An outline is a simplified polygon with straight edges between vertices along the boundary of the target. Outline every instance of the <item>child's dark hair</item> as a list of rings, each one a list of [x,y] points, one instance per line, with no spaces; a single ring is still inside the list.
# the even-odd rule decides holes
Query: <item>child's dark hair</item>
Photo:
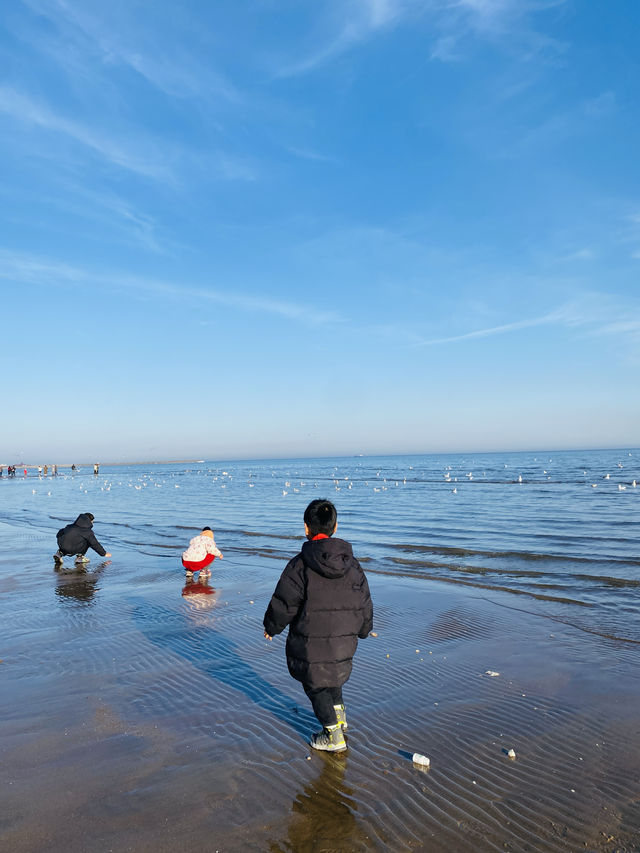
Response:
[[[337,522],[337,512],[333,503],[326,499],[314,499],[307,507],[304,513],[304,521],[312,537],[321,533],[330,536],[334,533]]]
[[[205,531],[209,531],[213,532],[211,528],[208,526],[206,526],[202,528],[203,533]]]

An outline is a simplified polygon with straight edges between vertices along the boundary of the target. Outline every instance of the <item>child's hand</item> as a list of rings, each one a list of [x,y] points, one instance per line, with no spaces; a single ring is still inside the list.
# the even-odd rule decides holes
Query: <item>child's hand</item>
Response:
[[[220,552],[219,559],[223,559],[223,554],[221,553]]]
[[[264,632],[264,636],[267,640],[271,641],[272,640],[272,636],[270,636],[265,630]]]
[[[113,555],[109,552],[108,551],[105,555],[105,558],[111,557]]]

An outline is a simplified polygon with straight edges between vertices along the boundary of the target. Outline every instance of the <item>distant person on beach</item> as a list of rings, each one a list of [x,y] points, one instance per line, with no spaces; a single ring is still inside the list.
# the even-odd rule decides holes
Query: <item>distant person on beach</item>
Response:
[[[201,533],[190,540],[189,547],[183,552],[182,559],[182,564],[185,569],[187,578],[191,577],[195,572],[200,572],[200,578],[210,577],[211,571],[207,568],[213,561],[217,557],[223,560],[223,555],[217,547],[214,538],[214,533],[210,527],[204,527]]]
[[[85,553],[90,547],[103,557],[112,557],[98,541],[92,529],[94,518],[92,513],[81,513],[74,522],[59,530],[57,534],[58,552],[53,556],[56,567],[62,566],[64,556],[70,556],[75,555],[76,564],[81,565],[90,562]]]
[[[93,467],[93,471],[94,475],[98,475],[99,473],[99,465],[97,462]]]
[[[76,465],[74,464],[72,464],[71,469],[71,471],[76,471]]]
[[[289,626],[286,648],[287,664],[292,677],[301,683],[323,728],[311,737],[310,745],[315,749],[335,752],[347,749],[344,733],[347,723],[341,688],[350,676],[358,639],[365,639],[373,628],[373,609],[367,579],[348,542],[332,537],[337,527],[337,510],[329,500],[317,499],[309,504],[304,513],[304,528],[308,541],[303,544],[301,552],[288,563],[279,580],[264,617],[264,635],[268,641]]]

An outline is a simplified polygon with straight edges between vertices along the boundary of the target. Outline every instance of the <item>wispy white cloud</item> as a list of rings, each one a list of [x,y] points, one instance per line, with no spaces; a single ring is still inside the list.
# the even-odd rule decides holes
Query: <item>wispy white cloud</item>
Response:
[[[595,97],[585,101],[583,110],[586,116],[596,119],[603,119],[607,118],[615,111],[617,104],[616,96],[614,92],[610,91],[606,91]]]
[[[128,235],[132,234],[136,240],[152,251],[161,252],[162,248],[157,235],[157,225],[153,218],[147,214],[137,210],[127,201],[117,196],[91,194],[95,202],[102,206],[104,210],[112,212],[123,227]]]
[[[209,168],[209,175],[215,177],[225,180],[234,181],[252,182],[259,179],[260,175],[260,171],[256,162],[244,157],[234,155],[227,152],[220,151],[213,153],[205,158],[206,164],[201,159],[201,166]]]
[[[143,176],[168,181],[174,179],[170,169],[150,143],[146,144],[143,151],[133,150],[130,145],[112,139],[101,129],[94,129],[56,113],[45,104],[39,103],[24,93],[5,85],[0,87],[0,112],[24,124],[44,129],[50,132],[68,137],[112,164]]]
[[[492,155],[502,159],[515,159],[528,154],[552,148],[575,137],[591,133],[610,117],[615,110],[616,100],[612,93],[606,92],[596,98],[567,106],[523,124],[514,131],[512,126],[508,141],[496,147]]]
[[[489,41],[517,54],[520,60],[526,61],[543,53],[555,55],[564,53],[566,45],[539,32],[534,25],[534,19],[537,14],[556,6],[563,5],[567,0],[475,0],[432,0],[429,7],[435,35],[430,57],[447,63],[465,59],[474,40]]]
[[[344,319],[336,312],[324,310],[309,304],[270,299],[254,294],[227,291],[212,287],[197,287],[179,282],[165,281],[149,277],[139,277],[119,272],[99,273],[55,261],[51,261],[6,250],[0,250],[0,278],[11,282],[49,287],[91,287],[111,291],[117,290],[160,298],[190,300],[200,305],[208,303],[226,306],[233,309],[254,313],[274,315],[310,326],[344,323]]]
[[[139,208],[132,202],[111,191],[102,191],[73,183],[65,183],[63,192],[53,196],[39,198],[40,203],[46,202],[56,209],[71,213],[73,217],[70,227],[76,228],[76,216],[85,221],[89,220],[93,223],[98,223],[103,233],[106,228],[119,235],[119,239],[130,244],[135,244],[157,253],[168,254],[168,239],[160,237],[158,223],[155,218]]]
[[[4,249],[0,249],[0,278],[16,283],[45,283],[49,282],[59,285],[79,284],[83,280],[81,271],[73,266],[58,262],[53,263],[36,257],[14,252]]]
[[[526,59],[543,51],[562,52],[566,46],[540,33],[530,24],[535,14],[568,2],[567,0],[440,0],[338,0],[323,7],[324,18],[315,30],[325,33],[307,51],[305,56],[282,65],[277,75],[285,77],[308,73],[347,51],[405,23],[424,21],[425,40],[431,43],[429,54],[431,59],[447,62],[459,61],[465,58],[468,50],[465,46],[470,38],[503,42],[511,50],[517,41],[519,58]]]
[[[533,327],[558,323],[559,319],[555,311],[542,316],[517,321],[497,326],[476,330],[458,335],[431,339],[421,341],[420,346],[427,346],[451,343],[499,335]]]
[[[567,0],[520,0],[516,3],[511,0],[443,0],[439,5],[447,10],[460,12],[467,15],[469,25],[477,29],[495,34],[502,33],[511,28],[516,21],[526,19],[535,14],[566,4]]]
[[[625,320],[621,320],[603,325],[596,333],[601,334],[620,336],[626,336],[630,335],[640,340],[640,315],[635,319]]]
[[[236,87],[209,63],[204,64],[195,59],[193,53],[183,49],[178,39],[156,43],[155,18],[161,20],[160,7],[151,21],[148,15],[139,16],[134,4],[98,4],[94,6],[69,0],[23,0],[33,11],[49,20],[60,36],[58,41],[51,38],[40,41],[40,49],[54,56],[61,67],[69,65],[71,71],[76,71],[84,56],[85,64],[98,58],[104,67],[122,65],[139,75],[155,88],[171,97],[204,99],[207,103],[217,98],[238,103],[242,98]],[[182,13],[174,8],[171,15],[174,19]],[[196,26],[186,18],[184,26]]]
[[[637,340],[640,323],[640,307],[630,304],[622,306],[614,302],[610,297],[596,293],[586,293],[581,298],[568,302],[545,314],[523,319],[500,325],[483,328],[456,335],[423,340],[416,346],[431,346],[461,342],[513,333],[526,329],[545,326],[556,326],[575,329],[582,329],[588,334],[603,336],[608,335]]]
[[[180,244],[174,238],[168,237],[156,219],[133,203],[112,192],[96,190],[67,180],[66,174],[52,178],[50,189],[46,190],[42,184],[38,184],[36,189],[30,189],[0,186],[0,205],[5,204],[5,219],[23,228],[33,228],[41,211],[46,211],[46,227],[52,232],[79,241],[99,239],[102,243],[142,247],[146,250],[163,255],[172,255]],[[28,212],[20,214],[16,209],[25,204]]]
[[[116,139],[102,128],[89,126],[78,121],[70,119],[26,94],[9,86],[0,85],[0,112],[25,126],[58,135],[79,145],[108,164],[165,184],[176,186],[184,182],[184,174],[178,176],[176,167],[180,166],[183,173],[190,172],[199,179],[205,175],[207,181],[214,180],[247,182],[257,180],[259,176],[257,164],[250,159],[237,154],[211,148],[205,152],[172,147],[163,140],[160,145],[146,134],[141,134],[136,130],[128,130],[122,140]],[[41,145],[42,156],[49,157],[53,156],[50,148]]]
[[[522,0],[517,5],[509,0],[449,0],[442,5],[445,11],[457,13],[459,22],[465,19],[465,27],[471,27],[476,29],[494,33],[502,31],[507,20],[511,21],[525,9],[527,3]]]
[[[430,58],[434,60],[439,60],[443,62],[455,62],[465,58],[459,47],[459,40],[456,36],[450,35],[444,35],[436,39],[430,50]]]
[[[592,248],[585,247],[577,250],[571,251],[564,255],[559,260],[564,262],[583,261],[590,261],[597,258],[597,252]]]
[[[121,49],[117,55],[123,64],[127,65],[143,77],[151,84],[172,97],[204,99],[210,102],[214,96],[236,103],[242,100],[239,90],[220,75],[202,66],[194,69],[192,60],[189,65],[161,60],[147,54],[135,51],[126,51]]]
[[[307,148],[302,148],[294,146],[287,146],[286,149],[289,153],[298,158],[305,160],[335,164],[339,162],[337,159],[332,157]]]
[[[293,76],[311,71],[356,45],[365,41],[374,35],[391,27],[401,19],[408,7],[412,6],[412,0],[340,0],[334,10],[333,33],[326,38],[322,44],[312,47],[304,58],[284,65],[278,72],[278,76],[284,77]]]

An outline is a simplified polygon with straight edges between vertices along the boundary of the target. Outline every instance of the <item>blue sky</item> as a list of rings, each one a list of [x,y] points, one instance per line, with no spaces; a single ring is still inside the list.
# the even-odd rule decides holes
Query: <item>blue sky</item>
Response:
[[[640,119],[640,3],[552,0],[262,0],[210,3],[199,0],[17,0],[5,9],[0,37],[0,241],[2,401],[1,460],[207,458],[638,445],[640,353]]]

